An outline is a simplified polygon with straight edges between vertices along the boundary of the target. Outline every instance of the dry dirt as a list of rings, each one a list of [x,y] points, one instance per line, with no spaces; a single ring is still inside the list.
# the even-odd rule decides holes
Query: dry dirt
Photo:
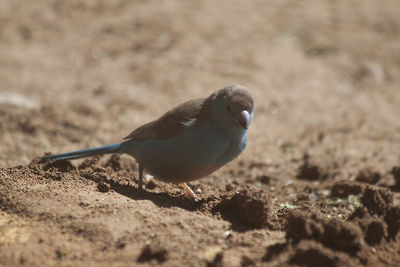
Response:
[[[211,1],[45,0],[39,1],[1,0],[0,8],[0,266],[150,266],[279,266],[296,265],[319,266],[400,266],[400,4],[398,0],[311,1],[283,0],[260,1]],[[134,128],[157,117],[178,103],[193,98],[206,96],[216,89],[234,83],[244,84],[252,91],[256,101],[255,117],[249,132],[249,144],[241,156],[210,176],[190,184],[202,199],[197,202],[187,199],[181,188],[152,179],[145,180],[146,192],[137,191],[137,168],[133,159],[126,156],[109,156],[69,162],[44,163],[38,159],[46,153],[57,153],[118,142]]]

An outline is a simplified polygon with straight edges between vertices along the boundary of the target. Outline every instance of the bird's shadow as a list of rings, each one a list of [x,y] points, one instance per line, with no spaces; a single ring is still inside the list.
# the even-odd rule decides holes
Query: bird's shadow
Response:
[[[127,184],[122,184],[116,181],[109,179],[102,179],[89,174],[85,174],[81,176],[86,179],[90,180],[98,184],[102,182],[110,186],[110,189],[117,193],[129,198],[133,200],[149,200],[159,207],[165,208],[178,207],[190,211],[194,211],[198,210],[206,203],[210,202],[214,200],[212,197],[204,199],[197,200],[189,199],[186,195],[172,196],[165,192],[152,192],[145,189],[139,189],[133,185]]]
[[[47,172],[52,169],[65,173],[73,171],[76,171],[79,176],[85,179],[93,181],[99,186],[100,183],[104,183],[109,186],[109,188],[117,193],[134,200],[149,200],[159,207],[165,208],[178,207],[190,211],[195,211],[200,209],[204,204],[215,201],[216,197],[209,197],[204,199],[196,200],[190,199],[183,194],[176,196],[171,195],[165,192],[152,192],[145,189],[139,189],[135,186],[128,184],[123,184],[117,181],[107,178],[106,176],[96,175],[92,172],[83,172],[79,170],[67,160],[62,160],[51,162],[42,159],[38,159],[31,162],[31,164],[44,164],[42,168]]]

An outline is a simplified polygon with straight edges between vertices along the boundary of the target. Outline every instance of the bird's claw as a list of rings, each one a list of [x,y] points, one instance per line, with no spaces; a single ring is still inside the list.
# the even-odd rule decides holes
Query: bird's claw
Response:
[[[200,199],[193,191],[186,183],[181,183],[180,185],[184,188],[187,196],[192,199],[196,201],[200,200]]]

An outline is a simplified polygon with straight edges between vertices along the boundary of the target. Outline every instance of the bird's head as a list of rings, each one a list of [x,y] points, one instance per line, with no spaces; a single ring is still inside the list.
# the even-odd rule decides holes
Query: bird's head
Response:
[[[254,105],[254,101],[252,96],[248,90],[244,86],[238,85],[231,85],[216,91],[211,97],[213,98],[213,115],[222,126],[230,131],[235,131],[236,130],[240,132],[247,130],[252,121],[253,117]]]

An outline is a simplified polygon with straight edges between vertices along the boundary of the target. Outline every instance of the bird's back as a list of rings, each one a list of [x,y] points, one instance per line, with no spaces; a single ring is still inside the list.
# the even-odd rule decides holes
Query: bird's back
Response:
[[[204,102],[204,98],[200,98],[202,99],[191,100],[177,106],[166,113],[158,119],[154,121],[145,124],[139,127],[132,132],[124,138],[124,140],[137,139],[143,140],[144,139],[165,139],[172,138],[176,136],[184,129],[185,125],[184,123],[189,121],[196,120]]]

